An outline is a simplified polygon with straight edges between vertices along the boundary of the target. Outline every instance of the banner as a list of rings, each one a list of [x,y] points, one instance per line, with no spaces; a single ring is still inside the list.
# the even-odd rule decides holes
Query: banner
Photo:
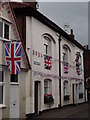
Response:
[[[18,43],[5,43],[5,53],[7,64],[9,68],[11,74],[19,74],[21,70],[20,71],[21,65],[21,42],[16,42]]]

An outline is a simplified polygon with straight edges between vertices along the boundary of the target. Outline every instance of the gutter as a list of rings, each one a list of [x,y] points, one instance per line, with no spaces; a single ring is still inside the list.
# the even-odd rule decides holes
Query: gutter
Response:
[[[61,108],[61,48],[60,50],[61,46],[61,35],[60,33],[58,41],[59,43],[59,108]]]

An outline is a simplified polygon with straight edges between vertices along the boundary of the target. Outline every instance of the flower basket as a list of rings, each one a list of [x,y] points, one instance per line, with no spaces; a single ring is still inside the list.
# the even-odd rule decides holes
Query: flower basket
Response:
[[[83,97],[83,93],[79,93],[79,99],[82,99]]]
[[[70,95],[65,95],[64,97],[64,101],[68,101],[70,99]]]
[[[44,104],[50,104],[54,103],[54,99],[52,94],[44,94]]]

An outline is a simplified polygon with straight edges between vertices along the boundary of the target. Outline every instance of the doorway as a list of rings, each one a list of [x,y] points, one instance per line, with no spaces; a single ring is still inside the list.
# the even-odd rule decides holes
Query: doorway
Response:
[[[35,110],[35,114],[39,114],[40,110],[41,100],[41,85],[40,87],[41,83],[40,81],[35,81],[34,85],[35,89],[33,90],[35,90],[34,95],[34,104],[35,108],[34,106]]]

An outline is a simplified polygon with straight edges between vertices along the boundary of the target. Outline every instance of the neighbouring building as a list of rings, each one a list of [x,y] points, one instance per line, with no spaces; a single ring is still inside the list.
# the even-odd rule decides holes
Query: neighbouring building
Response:
[[[85,72],[84,71],[85,79],[85,87],[87,91],[88,99],[89,101],[90,99],[89,100],[90,93],[90,71],[89,73],[90,69],[90,51],[88,47],[88,45],[83,46],[85,47],[84,58]]]
[[[21,3],[21,7],[19,3],[11,3],[12,6],[17,20],[18,21],[17,26],[19,27],[19,31],[21,31],[22,39],[23,39],[27,54],[29,58],[29,62],[31,63],[31,68],[30,73],[27,74],[26,79],[26,115],[34,114],[38,114],[44,110],[56,108],[71,104],[76,104],[85,102],[84,73],[84,63],[83,59],[84,47],[78,42],[74,39],[73,30],[71,30],[71,35],[69,35],[53,22],[46,17],[38,11],[30,6],[25,5],[25,3]],[[50,101],[47,100],[47,97],[51,98],[49,99]],[[48,104],[51,102],[53,104]]]
[[[21,63],[21,73],[18,75],[14,75],[10,74],[7,64],[5,56],[5,43],[8,43],[12,41],[16,41],[16,42],[21,40],[20,36],[18,30],[14,13],[9,3],[7,2],[0,2],[0,57],[1,55],[0,60],[0,119],[9,118],[26,118],[26,111],[25,107],[26,103],[26,99],[25,86],[27,73],[30,69],[30,66],[26,51],[25,50],[23,44],[22,40],[22,44]],[[10,52],[12,51],[7,51]]]

